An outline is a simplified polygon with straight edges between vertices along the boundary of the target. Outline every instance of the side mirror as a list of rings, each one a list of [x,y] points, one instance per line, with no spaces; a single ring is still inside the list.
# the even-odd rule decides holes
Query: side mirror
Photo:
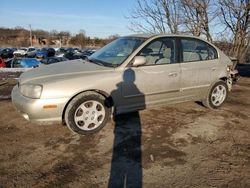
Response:
[[[142,56],[135,56],[133,62],[132,61],[132,66],[136,67],[146,64],[146,58]]]

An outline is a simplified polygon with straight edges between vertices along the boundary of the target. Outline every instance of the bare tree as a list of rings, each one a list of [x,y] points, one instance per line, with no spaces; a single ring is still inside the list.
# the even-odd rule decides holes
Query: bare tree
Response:
[[[181,6],[183,11],[184,17],[183,21],[185,26],[186,26],[187,30],[195,36],[205,35],[207,40],[211,42],[212,42],[212,36],[211,36],[209,24],[218,16],[218,9],[214,6],[213,5],[211,0],[201,0],[203,1],[197,0],[182,0],[181,2]]]
[[[185,26],[187,32],[192,34],[196,36],[205,35],[208,41],[212,41],[212,37],[210,31],[210,25],[211,21],[215,19],[218,15],[218,9],[213,6],[214,1],[210,0],[147,0],[137,0],[137,5],[135,9],[131,13],[130,20],[131,18],[131,30],[138,32],[160,33],[164,33],[169,32],[174,34],[183,32],[183,26]]]
[[[85,47],[87,42],[87,38],[84,30],[80,30],[79,33],[72,37],[71,38],[69,42],[71,44],[76,46],[80,46],[81,48]]]
[[[239,63],[244,63],[246,59],[247,54],[250,49],[250,1],[248,0],[220,0],[220,4],[222,16],[222,18],[226,27],[230,30],[233,35],[233,46],[230,51],[230,55],[236,57],[239,61]]]
[[[179,5],[179,1],[177,0],[136,0],[137,5],[135,9],[132,10],[131,15],[131,16],[127,18],[131,20],[131,24],[130,29],[133,31],[137,32],[158,33],[164,33],[168,32],[173,33],[175,34],[179,32],[179,27],[181,24],[181,19]]]

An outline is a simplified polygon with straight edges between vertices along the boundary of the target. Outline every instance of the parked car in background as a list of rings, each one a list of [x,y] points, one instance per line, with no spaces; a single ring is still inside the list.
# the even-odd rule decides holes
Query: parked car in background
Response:
[[[40,63],[41,62],[34,58],[15,58],[8,60],[6,63],[6,67],[9,68],[34,68],[39,66]]]
[[[182,102],[187,101],[200,101],[206,106],[212,109],[219,108],[225,101],[232,86],[232,61],[224,53],[211,43],[196,37],[181,35],[131,35],[133,36],[122,37],[115,40],[90,56],[87,61],[81,60],[76,60],[69,62],[56,63],[50,66],[45,66],[23,73],[20,78],[17,86],[15,86],[12,92],[12,100],[14,104],[26,119],[38,122],[42,122],[65,121],[69,129],[79,134],[89,134],[97,131],[104,127],[110,117],[111,113],[118,114],[141,110],[146,108],[165,104]]]
[[[2,58],[2,52],[3,48],[0,48],[0,58]]]
[[[59,48],[55,51],[55,57],[64,57],[64,56],[67,51],[67,49],[63,47]]]
[[[75,53],[76,53],[74,49],[72,48],[67,48],[65,53],[64,53],[63,57],[65,57],[70,60],[72,60]]]
[[[5,68],[6,66],[6,65],[3,59],[0,57],[0,68]]]
[[[64,55],[67,51],[67,49],[62,47],[58,49],[55,54],[56,57],[63,57]]]
[[[82,59],[75,56],[75,52],[72,50],[73,51],[69,50],[62,56],[70,60],[77,59]]]
[[[31,47],[29,48],[28,49],[25,56],[27,57],[34,58],[36,57],[37,48]]]
[[[17,49],[15,48],[5,48],[1,50],[0,55],[3,59],[6,59],[14,57],[13,56],[13,52]]]
[[[89,49],[88,49],[84,51],[83,52],[84,55],[89,56],[96,52],[98,50],[95,48],[91,48]]]
[[[25,56],[27,53],[28,48],[21,48],[17,49],[17,50],[13,52],[13,55],[17,57],[21,56]]]
[[[58,57],[64,57],[70,60],[77,59],[85,59],[96,51],[96,49],[92,49],[86,48],[87,49],[71,48],[59,48],[56,52],[55,56]]]
[[[39,50],[38,49],[36,53],[36,57],[42,59],[47,57],[51,57],[55,55],[55,51],[54,48],[43,48]]]
[[[79,48],[73,48],[74,52],[76,53],[81,52]]]
[[[76,59],[83,59],[83,60],[87,59],[88,56],[87,56],[82,53],[75,53],[71,58],[71,60]]]
[[[95,50],[97,49],[87,49],[83,51],[78,50],[76,51],[75,49],[70,48],[70,50],[69,48],[65,54],[64,53],[64,57],[65,57],[70,60],[79,59],[86,59],[92,54],[97,51]]]
[[[42,64],[47,65],[60,62],[65,61],[69,60],[68,59],[64,57],[48,57],[44,59],[43,59],[39,62],[41,62],[41,66]]]

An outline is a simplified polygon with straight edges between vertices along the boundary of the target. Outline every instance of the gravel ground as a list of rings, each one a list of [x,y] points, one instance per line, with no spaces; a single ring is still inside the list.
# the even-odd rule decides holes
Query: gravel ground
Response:
[[[18,114],[9,100],[0,100],[0,187],[108,187],[124,187],[143,187],[149,188],[166,187],[203,187],[201,188],[212,187],[232,188],[239,187],[245,188],[250,187],[250,76],[247,72],[234,87],[227,101],[223,107],[217,110],[209,110],[194,102],[190,102],[145,110],[140,112],[117,116],[115,120],[109,122],[107,126],[98,133],[90,136],[81,136],[72,134],[65,125],[36,125],[26,121]],[[0,86],[1,90],[7,92],[6,88],[11,88],[9,84]],[[247,67],[239,68],[245,71]]]

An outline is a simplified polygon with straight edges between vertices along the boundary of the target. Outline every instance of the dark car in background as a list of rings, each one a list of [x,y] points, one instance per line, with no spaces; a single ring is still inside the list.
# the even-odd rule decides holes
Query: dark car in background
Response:
[[[6,63],[6,67],[9,68],[34,68],[39,66],[40,63],[41,62],[34,58],[13,58],[9,60]]]
[[[68,59],[64,57],[47,57],[49,58],[42,59],[40,62],[43,64],[47,65],[60,62],[65,61],[69,60]]]
[[[55,56],[59,57],[63,57],[66,52],[67,52],[67,48],[62,47],[60,48],[56,51]]]
[[[84,55],[89,56],[96,52],[98,49],[94,48],[92,48],[85,50],[83,53]]]
[[[75,54],[81,53],[81,50],[78,48],[74,48],[68,47],[70,48],[62,47],[60,48],[56,51],[56,52],[55,56],[60,57],[65,57],[69,59]]]
[[[67,50],[65,54],[62,56],[70,60],[76,59],[77,58],[73,57],[75,54],[74,50],[72,49],[68,49],[70,50]]]
[[[36,52],[36,57],[42,59],[47,57],[51,57],[55,55],[55,49],[53,48],[43,48],[39,50]]]
[[[12,58],[13,56],[13,52],[17,50],[16,48],[5,48],[0,51],[0,56],[4,59]]]
[[[76,53],[74,49],[72,48],[65,48],[65,52],[58,57],[64,57],[70,60],[75,59],[73,57],[75,54]]]
[[[79,59],[84,59],[84,60],[86,59],[95,52],[98,50],[96,49],[90,48],[82,50],[69,48],[65,54],[64,53],[64,57],[65,57],[70,60]]]

